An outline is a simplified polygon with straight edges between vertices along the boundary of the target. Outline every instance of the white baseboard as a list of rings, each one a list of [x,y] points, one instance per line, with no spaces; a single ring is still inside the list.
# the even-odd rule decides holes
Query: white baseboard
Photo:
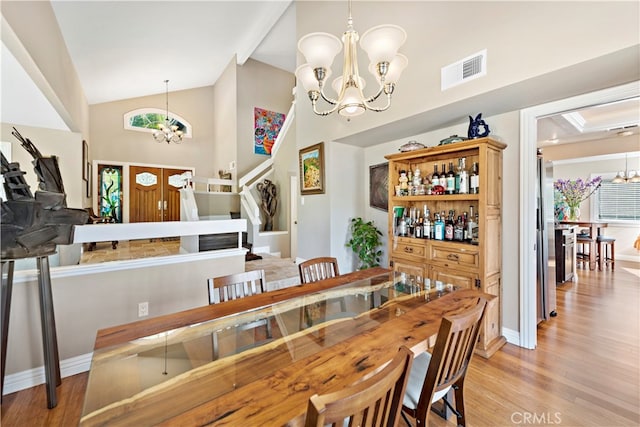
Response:
[[[265,253],[268,254],[270,253],[270,248],[269,246],[255,247],[255,245],[252,249],[252,252],[255,254]]]
[[[44,366],[39,367],[7,375],[4,380],[3,395],[5,395],[46,383],[44,370]],[[83,372],[89,371],[91,365],[92,353],[85,354],[60,361],[60,369],[62,378],[74,375]]]
[[[508,328],[502,328],[502,333],[505,338],[506,338],[507,342],[513,344],[517,346],[520,346],[520,336],[518,331],[515,331]]]
[[[616,254],[616,260],[630,261],[633,262],[640,263],[640,255],[636,256],[632,255],[620,254]]]

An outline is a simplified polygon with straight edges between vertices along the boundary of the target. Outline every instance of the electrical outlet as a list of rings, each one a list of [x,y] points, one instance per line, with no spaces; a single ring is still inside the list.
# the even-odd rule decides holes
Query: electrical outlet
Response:
[[[142,302],[138,304],[138,317],[144,317],[149,315],[149,306],[148,302]]]

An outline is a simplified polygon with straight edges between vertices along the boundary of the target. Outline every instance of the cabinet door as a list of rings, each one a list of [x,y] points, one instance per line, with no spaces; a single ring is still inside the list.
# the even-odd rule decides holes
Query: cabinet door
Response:
[[[397,272],[403,273],[414,276],[425,278],[425,270],[424,265],[420,264],[411,263],[395,258],[393,260],[393,270]]]
[[[467,289],[471,289],[475,287],[476,280],[479,278],[477,273],[462,271],[436,265],[431,265],[430,276],[432,281],[440,281],[446,284],[451,284]]]

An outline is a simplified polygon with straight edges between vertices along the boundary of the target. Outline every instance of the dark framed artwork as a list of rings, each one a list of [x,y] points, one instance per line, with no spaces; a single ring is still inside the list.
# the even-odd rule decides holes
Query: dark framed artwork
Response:
[[[299,150],[299,163],[300,187],[302,195],[320,194],[324,194],[324,176],[325,175],[323,141],[319,143]]]
[[[92,195],[92,181],[91,177],[92,173],[92,167],[91,163],[87,162],[86,163],[87,176],[86,183],[86,197],[91,199]]]
[[[370,206],[384,211],[388,211],[388,176],[389,166],[388,162],[370,166],[369,169],[369,192]]]
[[[82,142],[82,178],[84,181],[88,181],[89,177],[88,160],[88,145],[87,143],[84,139]]]

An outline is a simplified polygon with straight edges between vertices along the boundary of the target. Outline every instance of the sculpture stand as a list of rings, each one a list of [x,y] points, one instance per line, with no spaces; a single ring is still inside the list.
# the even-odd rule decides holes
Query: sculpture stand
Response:
[[[55,322],[48,255],[36,257],[37,265],[40,306],[42,336],[47,398],[47,407],[51,409],[57,406],[57,400],[56,387],[61,384],[61,379],[58,348]],[[4,386],[5,370],[12,288],[13,286],[14,260],[2,260],[2,297],[1,301],[2,317],[2,341],[0,397]]]

